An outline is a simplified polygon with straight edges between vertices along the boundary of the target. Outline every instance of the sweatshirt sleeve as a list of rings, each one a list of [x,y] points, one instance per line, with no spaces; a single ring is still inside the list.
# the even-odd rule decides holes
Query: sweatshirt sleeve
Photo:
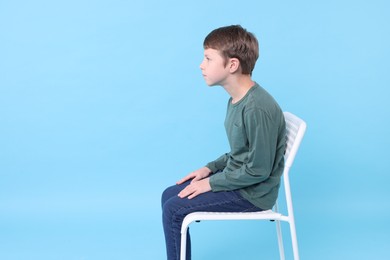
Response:
[[[250,111],[246,111],[244,118],[244,126],[248,141],[247,146],[248,147],[247,156],[241,167],[230,171],[227,166],[223,173],[214,175],[210,177],[210,184],[213,192],[220,191],[233,190],[247,187],[264,181],[269,178],[272,171],[275,155],[277,143],[278,130],[273,121],[266,113],[258,109],[251,109]]]
[[[218,171],[221,171],[226,167],[228,158],[228,154],[224,154],[217,159],[213,161],[208,163],[206,166],[207,167],[214,173]]]

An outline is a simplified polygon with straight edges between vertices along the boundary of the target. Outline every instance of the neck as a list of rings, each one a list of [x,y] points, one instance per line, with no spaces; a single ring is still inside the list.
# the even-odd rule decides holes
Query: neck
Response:
[[[240,77],[234,78],[231,82],[227,83],[222,86],[228,93],[232,98],[232,104],[236,103],[242,99],[253,85],[256,84],[252,80],[250,76],[251,75],[240,75]]]

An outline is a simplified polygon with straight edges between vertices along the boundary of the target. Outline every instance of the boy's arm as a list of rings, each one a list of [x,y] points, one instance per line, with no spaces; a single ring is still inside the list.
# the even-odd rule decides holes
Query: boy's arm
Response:
[[[191,183],[197,181],[201,180],[209,176],[212,172],[208,167],[203,167],[199,169],[192,172],[177,182],[176,184],[181,184],[189,180],[191,180]]]
[[[192,179],[192,182],[197,181],[203,179],[207,177],[211,174],[224,169],[227,163],[228,154],[224,154],[217,159],[211,162],[210,162],[205,166],[199,169],[192,172],[177,182],[176,184],[180,184],[184,183],[184,182]]]
[[[212,173],[214,173],[218,171],[221,171],[226,167],[228,159],[228,153],[226,153],[215,160],[211,162],[210,162],[205,166],[210,169]]]
[[[219,170],[223,170],[226,165],[228,155],[226,154],[220,157],[216,160],[209,163],[205,166],[189,174],[182,179],[177,182],[177,184],[181,184],[191,179],[191,183],[184,188],[178,195],[181,198],[189,197],[187,199],[191,199],[203,193],[211,190],[210,182],[208,177],[211,173],[216,172]]]
[[[210,185],[213,191],[233,190],[247,187],[264,181],[269,178],[272,171],[276,153],[278,136],[278,128],[279,122],[273,122],[267,115],[260,111],[254,109],[247,112],[244,119],[245,121],[245,126],[249,144],[248,159],[241,167],[233,171],[225,171],[224,174],[217,174],[210,177]]]

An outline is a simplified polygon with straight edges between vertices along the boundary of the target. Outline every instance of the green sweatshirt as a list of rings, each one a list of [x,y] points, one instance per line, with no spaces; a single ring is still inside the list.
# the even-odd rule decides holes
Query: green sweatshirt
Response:
[[[206,165],[214,173],[210,178],[210,184],[213,192],[235,190],[239,190],[242,196],[256,206],[264,210],[271,209],[276,201],[280,184],[280,178],[282,174],[284,166],[284,155],[286,140],[286,132],[283,112],[272,96],[256,83],[239,102],[232,104],[232,99],[229,99],[225,123],[225,127],[230,146],[231,151]]]

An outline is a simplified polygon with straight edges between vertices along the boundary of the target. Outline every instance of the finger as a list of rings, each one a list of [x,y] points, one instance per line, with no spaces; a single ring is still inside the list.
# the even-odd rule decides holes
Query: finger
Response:
[[[185,198],[186,197],[192,193],[190,190],[189,186],[188,186],[185,188],[180,192],[179,192],[178,196],[181,198]]]
[[[194,177],[190,176],[192,175],[188,175],[186,176],[177,182],[176,184],[181,184]]]
[[[200,193],[196,191],[194,192],[189,196],[188,195],[188,199],[191,199],[199,195]]]
[[[191,196],[191,194],[194,194],[192,192],[188,191],[183,191],[177,195],[181,198],[185,198]]]
[[[199,176],[197,176],[193,178],[191,182],[191,183],[201,180],[201,177]]]

